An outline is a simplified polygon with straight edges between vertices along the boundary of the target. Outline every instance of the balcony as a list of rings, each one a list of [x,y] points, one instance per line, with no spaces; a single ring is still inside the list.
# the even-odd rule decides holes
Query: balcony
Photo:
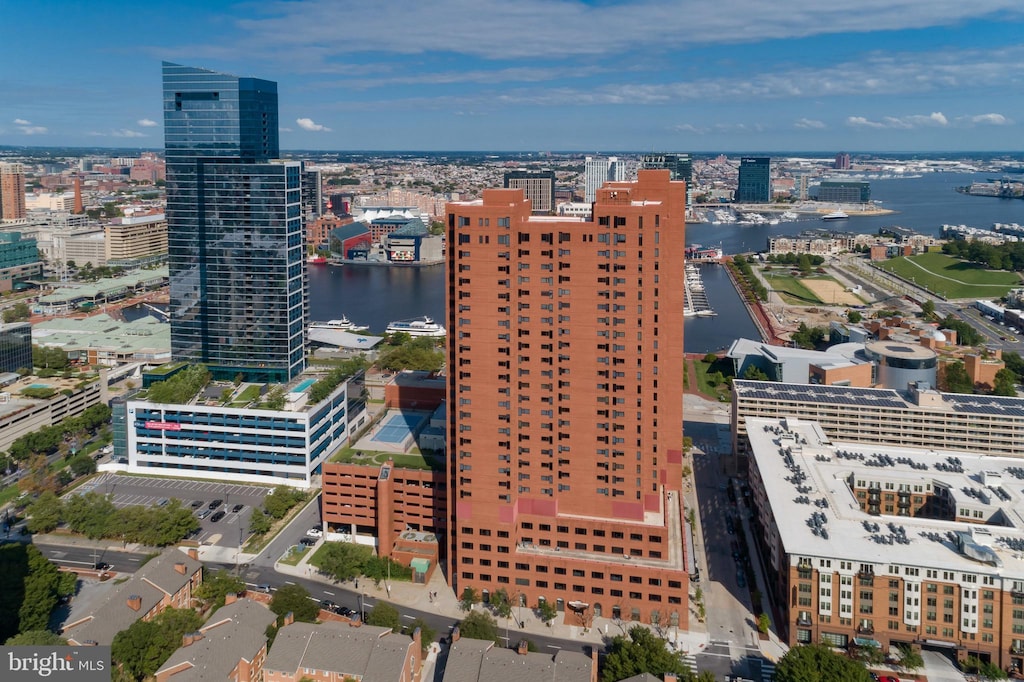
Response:
[[[806,627],[812,625],[812,620],[808,614],[803,613],[798,616],[796,623],[797,625]]]
[[[875,631],[873,625],[867,624],[862,624],[857,627],[856,631],[858,635],[873,635]]]

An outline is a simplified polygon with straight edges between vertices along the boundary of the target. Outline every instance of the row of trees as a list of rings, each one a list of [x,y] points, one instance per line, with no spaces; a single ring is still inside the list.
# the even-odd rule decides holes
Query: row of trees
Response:
[[[3,310],[2,319],[4,323],[9,323],[27,320],[30,318],[31,312],[27,302],[20,301],[12,306]]]
[[[199,528],[199,523],[190,510],[175,498],[162,507],[129,506],[118,509],[113,503],[110,496],[102,495],[94,491],[62,499],[52,492],[47,490],[28,509],[28,528],[33,532],[50,532],[63,522],[69,529],[93,539],[108,538],[158,547],[166,546],[178,542]]]
[[[371,547],[354,543],[332,542],[325,544],[318,554],[321,571],[339,581],[351,580],[361,575],[376,582],[389,577],[394,580],[407,581],[412,580],[412,569],[387,557],[381,557],[375,554]]]
[[[23,461],[35,455],[45,455],[53,453],[67,438],[83,440],[109,421],[111,413],[110,408],[105,404],[100,403],[89,407],[78,416],[65,418],[55,425],[40,428],[24,435],[14,441],[8,451],[9,455],[16,461]]]
[[[252,510],[249,525],[250,531],[258,535],[262,535],[270,530],[274,521],[284,518],[292,508],[306,500],[306,494],[298,489],[284,485],[280,485],[264,498],[263,506]]]
[[[943,244],[942,250],[945,254],[983,265],[994,270],[1024,271],[1024,243],[1018,242],[1009,242],[999,245],[991,244],[976,240],[952,240]]]
[[[209,383],[211,376],[204,364],[196,364],[183,369],[164,381],[155,382],[149,387],[147,396],[150,401],[162,404],[182,404],[188,402],[204,387]]]
[[[399,332],[389,336],[389,344],[392,348],[384,352],[379,359],[377,364],[382,368],[392,371],[398,371],[406,369],[436,372],[444,366],[445,358],[442,341],[439,347],[438,339],[430,337],[421,337],[413,338],[404,332]]]
[[[741,288],[745,297],[761,301],[766,301],[768,297],[768,290],[754,274],[751,265],[751,261],[742,255],[735,255],[732,260],[733,265],[740,275],[742,279],[741,284]]]
[[[369,364],[364,356],[360,355],[356,357],[345,360],[325,376],[310,387],[309,400],[310,404],[316,404],[328,397],[342,382],[367,368]]]
[[[71,595],[75,592],[76,576],[72,573],[61,572],[32,544],[10,543],[0,546],[0,641],[6,641],[18,634],[46,630],[51,613],[62,597]]]

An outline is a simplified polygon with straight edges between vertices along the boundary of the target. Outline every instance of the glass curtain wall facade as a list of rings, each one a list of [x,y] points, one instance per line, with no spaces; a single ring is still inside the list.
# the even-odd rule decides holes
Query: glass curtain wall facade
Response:
[[[240,373],[245,381],[285,382],[303,371],[303,348],[306,311],[303,228],[301,211],[302,163],[272,161],[279,153],[276,82],[240,77],[164,62],[163,81],[167,184],[168,251],[172,352],[176,360],[206,363],[216,379],[232,379]]]
[[[742,157],[740,162],[737,191],[735,200],[739,203],[770,203],[772,195],[770,171],[770,157]]]
[[[7,372],[14,372],[23,368],[29,368],[33,367],[31,326],[27,321],[0,325],[0,371]]]

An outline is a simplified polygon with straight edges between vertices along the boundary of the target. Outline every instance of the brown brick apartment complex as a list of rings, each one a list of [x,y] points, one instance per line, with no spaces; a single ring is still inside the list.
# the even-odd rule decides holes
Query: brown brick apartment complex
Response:
[[[579,622],[599,616],[686,626],[688,578],[683,554],[681,486],[685,182],[671,182],[668,170],[640,171],[638,181],[609,183],[597,192],[592,220],[533,216],[521,189],[485,189],[482,200],[447,205],[448,291],[448,576],[458,594],[469,585],[484,594],[502,589],[532,608],[542,599],[579,614]]]

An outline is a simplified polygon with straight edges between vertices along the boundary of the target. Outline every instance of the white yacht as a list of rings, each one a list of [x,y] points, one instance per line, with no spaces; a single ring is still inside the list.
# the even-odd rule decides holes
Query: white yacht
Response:
[[[392,321],[386,328],[386,333],[394,333],[403,332],[415,337],[442,337],[446,335],[446,331],[443,326],[435,322],[430,317],[425,316],[406,320]]]
[[[356,325],[350,321],[344,314],[340,319],[336,319],[325,322],[312,322],[309,328],[326,329],[352,332],[365,331],[370,327],[364,325]]]
[[[840,210],[838,210],[827,214],[822,217],[822,220],[827,221],[834,221],[845,220],[849,218],[848,214]]]

